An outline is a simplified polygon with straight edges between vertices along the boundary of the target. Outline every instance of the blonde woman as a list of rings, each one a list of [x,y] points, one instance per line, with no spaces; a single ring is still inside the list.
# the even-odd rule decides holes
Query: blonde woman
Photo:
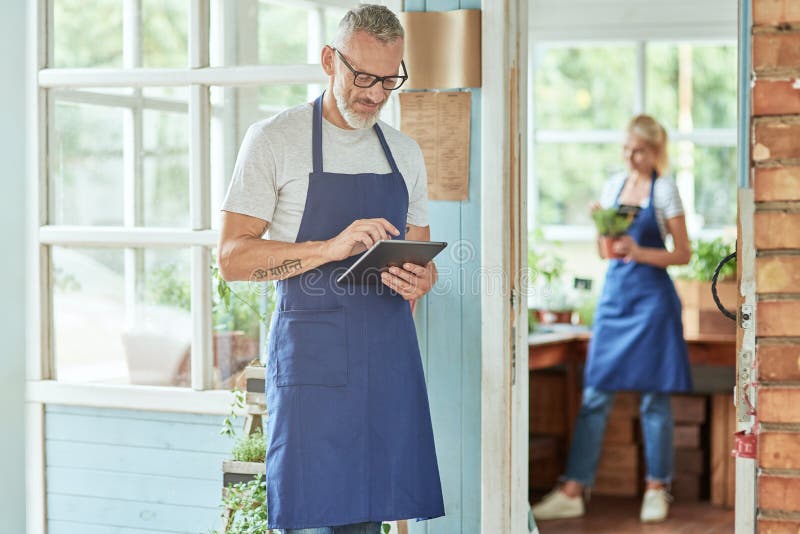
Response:
[[[614,245],[613,252],[623,259],[611,259],[601,297],[598,303],[585,371],[583,397],[562,483],[532,509],[538,520],[577,517],[584,515],[583,492],[593,484],[608,414],[616,391],[636,391],[641,393],[641,416],[647,474],[646,490],[640,513],[642,522],[657,522],[666,519],[671,498],[667,491],[673,475],[673,424],[669,394],[690,391],[692,387],[687,352],[681,321],[681,305],[673,284],[666,270],[666,266],[688,263],[691,253],[682,205],[675,182],[665,175],[667,164],[667,132],[652,116],[640,115],[633,118],[627,128],[624,156],[628,172],[613,176],[606,183],[600,201],[592,208],[622,206],[639,208],[626,236]],[[675,246],[669,251],[664,245],[669,234]]]

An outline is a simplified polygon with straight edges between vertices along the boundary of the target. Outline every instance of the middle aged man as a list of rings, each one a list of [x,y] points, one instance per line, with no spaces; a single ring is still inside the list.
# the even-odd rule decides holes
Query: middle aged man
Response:
[[[334,44],[323,48],[320,63],[329,77],[328,90],[312,104],[300,105],[250,127],[242,144],[224,209],[219,251],[220,272],[226,280],[276,280],[277,305],[271,325],[266,376],[268,418],[266,475],[269,528],[282,529],[287,534],[378,534],[382,521],[412,518],[429,519],[445,514],[426,391],[411,306],[434,285],[438,275],[432,261],[425,267],[408,264],[382,276],[382,284],[346,291],[335,283],[336,276],[377,240],[391,238],[429,240],[427,213],[427,179],[421,151],[414,141],[377,119],[390,94],[407,79],[403,58],[404,31],[395,15],[384,7],[364,4],[348,12],[341,21]]]

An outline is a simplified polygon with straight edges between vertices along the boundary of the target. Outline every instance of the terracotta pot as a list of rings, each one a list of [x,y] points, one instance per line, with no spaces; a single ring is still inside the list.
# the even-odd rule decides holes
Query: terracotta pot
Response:
[[[613,245],[621,238],[617,237],[605,236],[600,236],[600,253],[602,258],[607,259],[621,259],[625,257],[624,255],[613,253]]]

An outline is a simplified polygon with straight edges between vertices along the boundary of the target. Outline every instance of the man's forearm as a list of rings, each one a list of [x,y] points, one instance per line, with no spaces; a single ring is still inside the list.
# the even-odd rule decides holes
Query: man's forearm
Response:
[[[320,266],[330,261],[325,255],[325,241],[312,241],[300,243],[290,243],[251,237],[242,237],[231,241],[221,248],[219,261],[220,273],[226,281],[262,281],[275,280],[293,277]]]

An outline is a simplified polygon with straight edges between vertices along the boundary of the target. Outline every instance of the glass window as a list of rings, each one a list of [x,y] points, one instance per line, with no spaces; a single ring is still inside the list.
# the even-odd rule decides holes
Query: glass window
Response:
[[[704,227],[731,227],[736,225],[737,187],[737,152],[735,147],[694,146],[695,208],[698,215],[702,217]]]
[[[118,0],[53,0],[53,66],[64,68],[84,68],[93,67],[116,68],[122,67],[122,36],[123,32],[122,11],[122,2]]]
[[[189,130],[187,113],[169,112],[145,109],[142,114],[143,142],[142,167],[143,190],[142,201],[143,225],[148,226],[189,227]]]
[[[188,66],[188,31],[189,9],[190,3],[185,0],[142,0],[141,25],[142,66],[146,68],[180,68]]]
[[[539,191],[539,202],[537,212],[537,223],[547,225],[558,225],[591,224],[589,213],[589,203],[594,200],[598,200],[605,179],[622,168],[622,152],[619,144],[559,143],[537,143],[535,153],[536,175]]]
[[[58,380],[72,382],[188,386],[190,382],[191,315],[189,249],[134,249],[57,247],[52,247],[53,286],[52,291],[54,344]]]
[[[122,225],[124,212],[123,189],[123,108],[83,104],[60,100],[56,96],[51,124],[53,132],[50,150],[50,175],[51,223],[74,225]]]
[[[549,129],[619,129],[628,119],[634,110],[635,81],[636,75],[635,47],[631,45],[588,47],[555,47],[539,44],[535,49],[533,66],[535,70],[534,93],[535,125],[536,130]]]

